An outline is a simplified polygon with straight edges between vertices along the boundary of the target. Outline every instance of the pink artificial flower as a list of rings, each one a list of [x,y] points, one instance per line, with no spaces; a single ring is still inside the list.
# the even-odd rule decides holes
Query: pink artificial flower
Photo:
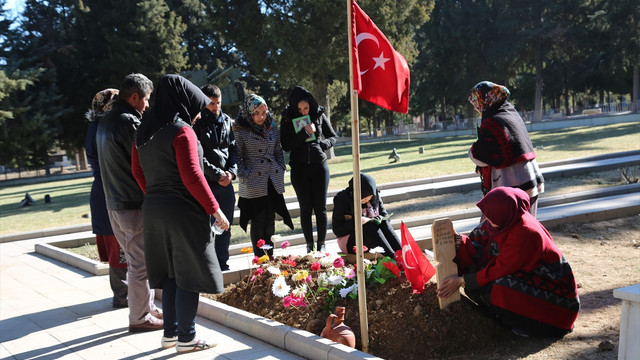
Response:
[[[312,277],[313,276],[309,275],[302,281],[305,283],[311,283],[312,281]]]
[[[290,246],[290,242],[289,241],[286,241],[282,242],[280,246],[282,248],[280,249],[285,249],[289,247]]]
[[[314,262],[311,266],[311,270],[313,271],[317,271],[321,269],[321,264],[318,262]]]
[[[260,267],[255,270],[252,277],[250,281],[254,281],[258,276],[263,274],[263,268]]]
[[[285,296],[283,299],[283,304],[285,308],[286,308],[290,307],[292,303],[292,299],[291,296]]]
[[[265,245],[265,241],[263,239],[259,239],[261,240],[258,240],[257,245],[258,248],[260,248],[264,246]]]
[[[350,269],[350,270],[347,274],[345,271],[345,275],[347,279],[352,279],[356,276],[356,272],[355,269]]]
[[[252,261],[253,264],[258,264],[259,260],[259,257],[258,256],[254,256],[253,260]]]
[[[344,259],[341,257],[339,257],[334,260],[333,265],[336,268],[342,268],[344,265]]]

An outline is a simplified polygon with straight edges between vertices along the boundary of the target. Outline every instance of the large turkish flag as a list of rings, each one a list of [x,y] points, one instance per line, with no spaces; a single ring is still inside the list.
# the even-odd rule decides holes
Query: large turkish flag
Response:
[[[358,97],[392,111],[408,114],[408,109],[410,81],[410,70],[404,57],[394,49],[386,37],[371,20],[367,14],[352,0],[351,5],[352,47],[351,51],[353,70],[353,82],[354,90],[358,91]]]

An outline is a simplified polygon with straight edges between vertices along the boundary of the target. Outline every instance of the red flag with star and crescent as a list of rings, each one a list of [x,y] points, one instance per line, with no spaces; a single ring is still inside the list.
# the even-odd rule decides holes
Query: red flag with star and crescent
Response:
[[[433,266],[425,256],[409,231],[404,222],[401,222],[401,235],[402,257],[405,270],[405,275],[411,284],[413,294],[424,292],[426,283],[435,275],[436,271]]]
[[[394,49],[386,37],[359,6],[355,1],[351,1],[352,13],[351,17],[352,35],[352,48],[353,82],[354,90],[358,91],[358,97],[392,111],[408,114],[409,91],[410,85],[410,70],[404,57]]]

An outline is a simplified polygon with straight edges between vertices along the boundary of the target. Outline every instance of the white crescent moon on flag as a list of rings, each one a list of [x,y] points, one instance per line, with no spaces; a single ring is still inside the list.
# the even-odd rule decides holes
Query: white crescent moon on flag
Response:
[[[379,44],[378,40],[373,34],[364,32],[365,33],[361,33],[356,36],[356,46],[357,46],[364,40],[373,40],[379,48]],[[370,69],[367,69],[363,71],[360,71],[360,75],[362,75],[366,73]]]

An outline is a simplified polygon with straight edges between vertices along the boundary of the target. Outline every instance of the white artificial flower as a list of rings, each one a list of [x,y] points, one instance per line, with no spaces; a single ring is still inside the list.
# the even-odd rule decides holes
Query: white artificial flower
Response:
[[[324,272],[319,274],[317,280],[318,286],[322,287],[326,287],[329,283],[328,278],[328,274]]]
[[[281,274],[281,270],[273,266],[270,266],[265,269],[270,273],[274,275],[278,275]]]
[[[272,291],[274,295],[282,298],[286,296],[288,294],[290,290],[290,286],[286,284],[286,279],[282,276],[278,276],[275,280],[272,286]]]
[[[304,297],[307,292],[307,285],[305,284],[303,284],[297,287],[291,292],[292,294],[293,295],[297,297]]]
[[[267,250],[269,250],[273,248],[273,246],[269,245],[262,245],[264,246],[260,247],[260,249]]]
[[[369,253],[375,254],[379,253],[383,253],[385,252],[383,248],[384,247],[378,246],[372,249],[369,249]]]
[[[357,283],[355,283],[350,286],[342,289],[340,289],[340,295],[342,298],[346,298],[346,295],[347,297],[349,293],[354,292],[356,291],[357,287]]]
[[[331,275],[327,279],[330,284],[336,286],[336,285],[340,285],[343,281],[343,277],[340,275]]]
[[[365,258],[363,258],[363,263],[364,265],[368,265],[371,264],[371,261]]]

